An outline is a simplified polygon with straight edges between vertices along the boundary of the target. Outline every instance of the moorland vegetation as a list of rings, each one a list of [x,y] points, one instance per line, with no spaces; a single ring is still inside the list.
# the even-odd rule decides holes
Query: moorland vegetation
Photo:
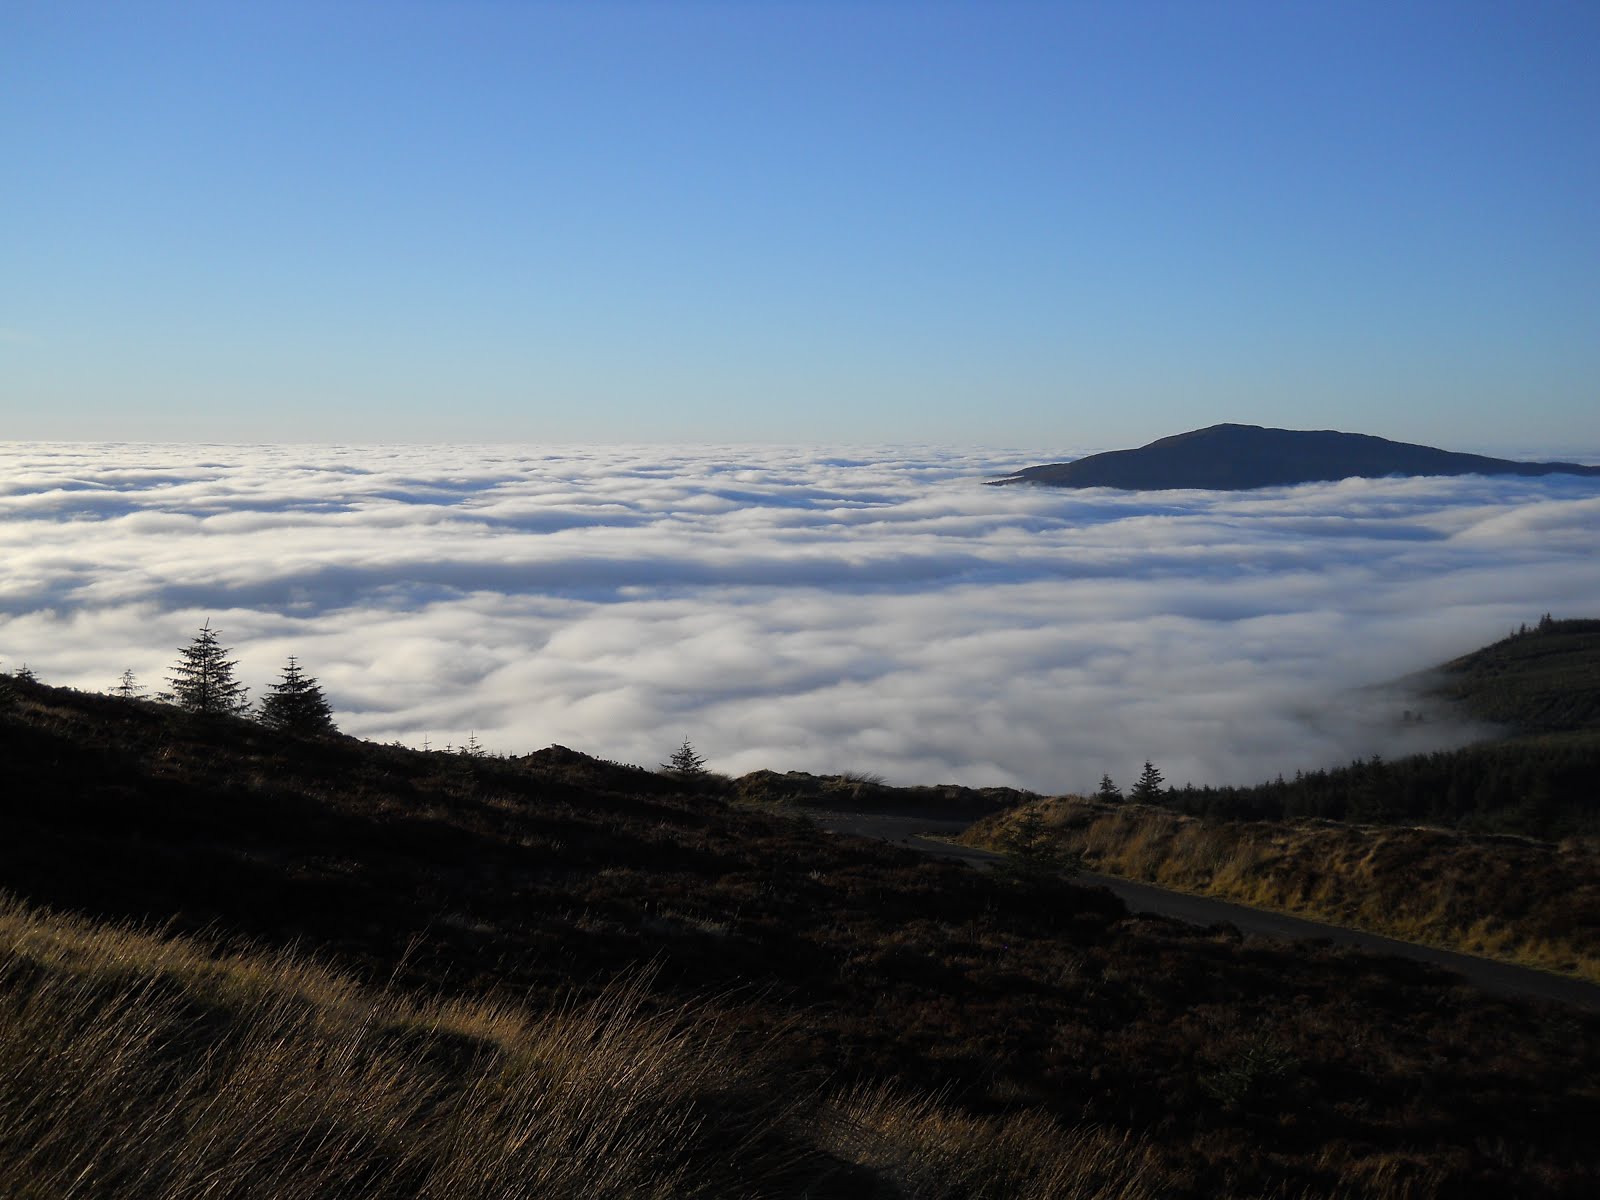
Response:
[[[1491,998],[1423,964],[1314,943],[1287,945],[1130,913],[1113,896],[1043,868],[987,874],[884,844],[828,835],[795,814],[794,800],[994,808],[1030,797],[949,788],[898,798],[880,779],[643,770],[554,746],[522,757],[423,751],[7,677],[0,746],[6,773],[0,870],[0,1158],[0,1195],[239,1196],[1304,1197],[1589,1196],[1600,1186],[1600,1016],[1551,1004]],[[1025,830],[1037,867],[1071,865],[1037,837],[1052,815]]]
[[[1041,829],[1059,853],[1093,871],[1377,933],[1404,940],[1565,973],[1600,983],[1600,839],[1572,837],[1553,842],[1424,826],[1367,824],[1321,820],[1237,821],[1196,818],[1157,804],[1107,804],[1096,797],[1039,798],[1018,809],[980,819],[961,836],[964,844],[1005,851],[1023,822]]]
[[[1600,981],[1600,642],[1600,620],[1555,620],[1550,615],[1411,683],[1443,707],[1498,726],[1505,735],[1455,750],[1390,761],[1374,759],[1252,787],[1136,788],[1128,805],[1108,778],[1094,797],[1035,798],[1018,809],[987,815],[962,836],[970,845],[1003,848],[1023,816],[1046,827],[1061,849],[1097,871]]]

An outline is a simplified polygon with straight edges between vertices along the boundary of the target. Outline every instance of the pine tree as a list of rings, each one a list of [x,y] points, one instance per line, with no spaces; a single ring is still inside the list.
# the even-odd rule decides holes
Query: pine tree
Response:
[[[122,673],[117,684],[111,691],[111,695],[126,700],[138,699],[146,690],[144,686],[138,683],[134,672],[130,667]]]
[[[302,735],[312,735],[336,732],[331,709],[317,681],[302,671],[295,656],[289,656],[279,681],[270,687],[260,706],[260,719],[263,724],[277,731]]]
[[[1096,793],[1096,799],[1108,803],[1121,803],[1124,799],[1122,792],[1116,786],[1109,774],[1103,774],[1099,787]]]
[[[998,869],[1003,877],[1008,877],[1022,883],[1033,884],[1074,874],[1082,867],[1079,856],[1064,849],[1047,825],[1040,808],[1031,806],[1024,809],[1001,837],[1001,847],[1007,858]]]
[[[696,753],[689,741],[686,737],[680,748],[672,754],[669,761],[661,766],[662,770],[683,778],[692,778],[707,775],[704,758]]]
[[[168,679],[172,689],[160,696],[189,712],[202,715],[241,715],[249,708],[245,687],[234,679],[233,673],[236,663],[227,659],[228,649],[221,645],[217,631],[211,629],[208,620],[187,647],[180,648],[180,657]]]
[[[1163,774],[1147,759],[1140,777],[1131,790],[1131,800],[1146,803],[1153,803],[1159,798],[1164,780]]]

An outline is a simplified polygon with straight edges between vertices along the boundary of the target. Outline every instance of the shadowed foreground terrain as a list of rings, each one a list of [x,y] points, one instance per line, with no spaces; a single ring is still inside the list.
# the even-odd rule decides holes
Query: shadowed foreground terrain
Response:
[[[1600,1020],[1572,1009],[1491,999],[1421,965],[1313,944],[1286,945],[1129,914],[1104,890],[994,878],[890,846],[829,836],[790,816],[731,806],[705,787],[553,747],[518,760],[429,753],[338,738],[296,741],[240,719],[188,719],[169,707],[19,683],[0,723],[6,777],[0,867],[0,1095],[0,1194],[23,1196],[1094,1196],[1586,1196],[1600,1187]]]

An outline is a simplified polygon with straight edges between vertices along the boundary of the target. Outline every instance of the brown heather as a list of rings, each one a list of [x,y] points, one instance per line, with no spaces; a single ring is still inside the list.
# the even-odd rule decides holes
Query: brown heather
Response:
[[[1112,805],[1076,796],[1031,801],[1063,848],[1079,852],[1087,869],[1429,944],[1600,981],[1600,839],[1572,837],[1555,843],[1507,835],[1479,835],[1425,827],[1368,826],[1320,821],[1211,821],[1140,804]],[[1023,808],[978,821],[962,838],[967,844],[998,849]]]
[[[734,782],[673,779],[555,747],[516,760],[429,753],[341,738],[297,739],[230,718],[192,719],[156,703],[77,694],[24,681],[0,719],[0,886],[15,899],[0,907],[0,1196],[12,1197],[592,1197],[1066,1198],[1585,1197],[1600,1194],[1600,1017],[1551,1005],[1495,1000],[1425,965],[1320,945],[1285,945],[1128,913],[1108,892],[1050,880],[1006,881],[883,844],[829,836],[791,815],[730,805]]]

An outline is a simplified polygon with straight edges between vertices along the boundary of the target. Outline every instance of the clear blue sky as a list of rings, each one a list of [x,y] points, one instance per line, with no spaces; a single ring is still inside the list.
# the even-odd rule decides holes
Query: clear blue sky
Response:
[[[1600,443],[1600,4],[1591,3],[770,3],[41,3],[10,1],[0,13],[0,437],[257,440],[917,440],[1050,447],[1126,445],[1220,420],[1351,429],[1463,448]]]

